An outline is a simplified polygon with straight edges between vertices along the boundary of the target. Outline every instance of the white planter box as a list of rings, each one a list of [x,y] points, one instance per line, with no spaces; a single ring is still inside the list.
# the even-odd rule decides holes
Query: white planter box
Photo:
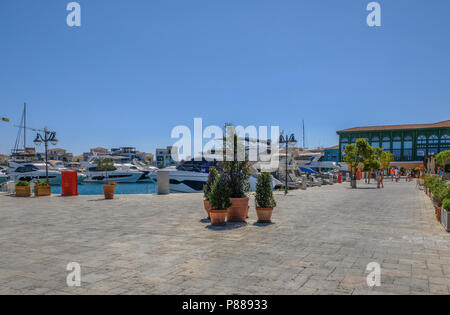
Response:
[[[450,232],[450,212],[447,211],[442,208],[441,209],[441,222],[447,232]]]

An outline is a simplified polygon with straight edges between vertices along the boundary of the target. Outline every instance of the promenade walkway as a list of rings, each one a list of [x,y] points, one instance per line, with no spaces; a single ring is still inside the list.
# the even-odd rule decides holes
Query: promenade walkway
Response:
[[[274,225],[255,225],[256,215],[252,199],[248,224],[236,224],[221,228],[211,228],[209,223],[201,220],[205,215],[201,194],[143,195],[119,195],[115,200],[107,201],[101,196],[86,196],[63,198],[58,196],[21,199],[0,194],[0,294],[380,294],[449,294],[450,278],[450,234],[446,233],[434,217],[434,211],[428,198],[411,183],[387,183],[382,191],[361,182],[358,190],[351,190],[347,184],[311,188],[306,191],[293,191],[286,197],[281,193],[275,193],[278,204],[273,216]],[[81,266],[82,287],[71,288],[66,285],[66,265],[71,262],[78,262]],[[366,282],[366,265],[372,261],[381,264],[381,287],[369,288]]]

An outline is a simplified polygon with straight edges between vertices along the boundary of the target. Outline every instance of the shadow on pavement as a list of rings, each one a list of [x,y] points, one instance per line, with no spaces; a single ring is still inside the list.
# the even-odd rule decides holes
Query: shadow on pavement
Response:
[[[222,226],[216,226],[210,225],[206,226],[207,229],[219,231],[226,230],[231,230],[243,227],[244,227],[248,224],[245,222],[227,222],[226,225]]]
[[[259,227],[264,227],[269,226],[275,224],[274,222],[260,223],[256,222],[252,225]]]

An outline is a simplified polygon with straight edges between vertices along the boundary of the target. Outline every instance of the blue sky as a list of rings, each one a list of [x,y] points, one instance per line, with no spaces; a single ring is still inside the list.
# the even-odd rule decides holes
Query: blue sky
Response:
[[[58,146],[79,154],[95,146],[112,147],[130,145],[148,153],[175,142],[169,135],[175,125],[193,126],[193,117],[202,117],[204,125],[222,125],[226,122],[243,125],[274,125],[300,136],[301,121],[305,118],[308,147],[337,145],[336,130],[362,125],[433,122],[450,119],[450,2],[446,0],[413,0],[379,1],[382,7],[382,28],[369,28],[366,23],[368,0],[279,0],[79,0],[82,10],[82,25],[79,29],[66,26],[66,0],[1,0],[0,5],[0,116],[8,117],[13,121],[8,124],[0,122],[0,152],[7,153],[13,147],[17,131],[12,125],[19,122],[23,102],[29,103],[29,125],[35,127],[47,126],[57,131],[60,142]]]

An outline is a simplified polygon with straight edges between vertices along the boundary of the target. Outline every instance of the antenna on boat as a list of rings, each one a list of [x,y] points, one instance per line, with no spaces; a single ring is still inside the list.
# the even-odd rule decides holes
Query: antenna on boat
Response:
[[[305,127],[304,118],[302,121],[302,127],[303,143],[303,149],[306,149],[305,138]]]

